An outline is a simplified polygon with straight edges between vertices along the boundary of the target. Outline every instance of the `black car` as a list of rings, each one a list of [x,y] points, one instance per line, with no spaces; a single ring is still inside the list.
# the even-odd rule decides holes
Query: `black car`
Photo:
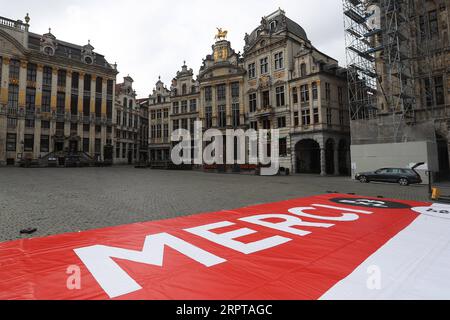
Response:
[[[372,172],[360,173],[356,175],[355,179],[360,181],[362,183],[368,183],[372,181],[381,182],[399,183],[402,186],[407,186],[411,184],[418,184],[422,183],[422,179],[415,169],[420,165],[417,165],[411,169],[399,168],[385,168]]]

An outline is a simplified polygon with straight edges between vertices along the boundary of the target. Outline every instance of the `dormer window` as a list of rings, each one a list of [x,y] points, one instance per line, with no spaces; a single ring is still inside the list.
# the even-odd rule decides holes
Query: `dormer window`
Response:
[[[45,54],[49,56],[54,56],[55,52],[55,51],[52,47],[48,46],[46,46],[46,48],[45,46],[43,50],[44,54]]]
[[[274,31],[277,27],[278,23],[275,19],[274,21],[270,22],[270,31]]]
[[[93,63],[93,59],[89,56],[87,56],[84,58],[84,62],[87,64],[91,65]]]
[[[81,51],[82,59],[83,62],[89,65],[93,64],[95,55],[94,51],[93,53],[94,48],[90,43],[90,41],[88,41],[88,44],[84,46],[83,47]]]
[[[303,77],[307,76],[307,71],[305,62],[304,64],[303,62],[300,66],[300,73],[301,77]]]
[[[49,29],[49,32],[43,35],[40,40],[40,51],[46,55],[51,56],[53,56],[58,46],[58,44],[55,36],[51,33],[51,29]]]

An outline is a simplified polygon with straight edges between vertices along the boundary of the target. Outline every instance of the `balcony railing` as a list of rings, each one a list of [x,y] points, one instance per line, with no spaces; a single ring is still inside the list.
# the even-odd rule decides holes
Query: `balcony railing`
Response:
[[[100,117],[96,117],[95,120],[96,125],[101,125],[102,123],[102,118]]]
[[[15,21],[7,18],[1,17],[0,18],[0,25],[1,25],[16,29],[23,31],[26,31],[28,27],[28,25],[20,21]]]
[[[56,116],[57,121],[62,122],[65,120],[65,113],[57,113]]]
[[[18,107],[14,107],[8,106],[7,108],[7,112],[8,116],[17,116],[18,112]]]
[[[32,110],[26,110],[25,117],[27,120],[31,120],[35,118],[35,111],[34,109]]]

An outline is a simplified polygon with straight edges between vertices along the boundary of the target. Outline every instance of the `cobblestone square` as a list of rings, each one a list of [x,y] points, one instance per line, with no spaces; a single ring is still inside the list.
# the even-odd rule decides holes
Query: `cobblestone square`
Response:
[[[400,187],[394,184],[361,184],[346,177],[324,177],[308,175],[265,177],[227,174],[212,174],[190,171],[167,171],[136,169],[132,167],[114,167],[110,168],[60,169],[40,169],[0,168],[0,242],[28,237],[38,237],[148,221],[165,219],[199,213],[239,208],[240,207],[332,192],[351,193],[366,196],[381,196],[409,200],[427,200],[427,186]],[[37,232],[30,236],[20,236],[20,229],[37,228]]]

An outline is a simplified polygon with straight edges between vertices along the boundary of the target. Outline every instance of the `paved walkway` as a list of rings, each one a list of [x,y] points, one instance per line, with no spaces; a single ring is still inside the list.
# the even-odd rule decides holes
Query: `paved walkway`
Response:
[[[39,228],[33,237],[72,232],[145,221],[164,219],[204,212],[209,212],[326,193],[328,192],[353,193],[366,196],[381,196],[400,199],[427,201],[427,186],[402,187],[392,184],[361,184],[344,177],[323,177],[306,175],[294,176],[267,177],[182,171],[162,171],[142,169],[135,169],[131,167],[113,167],[106,168],[40,169],[0,168],[0,241],[4,241],[29,237],[18,234],[22,228]]]

